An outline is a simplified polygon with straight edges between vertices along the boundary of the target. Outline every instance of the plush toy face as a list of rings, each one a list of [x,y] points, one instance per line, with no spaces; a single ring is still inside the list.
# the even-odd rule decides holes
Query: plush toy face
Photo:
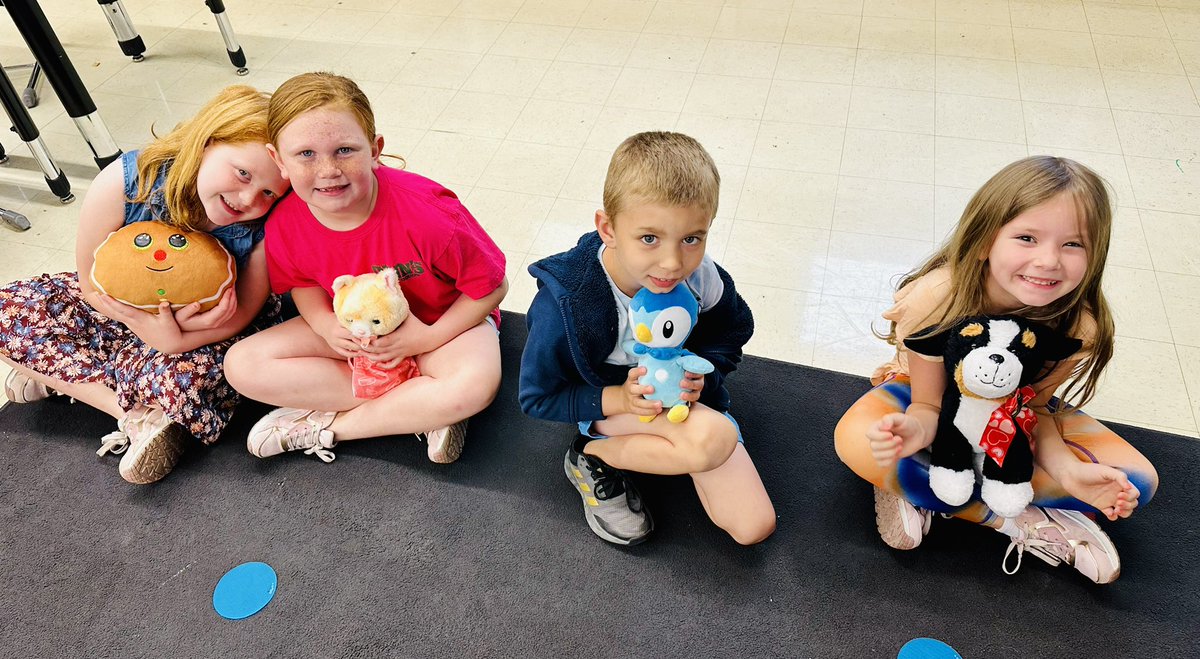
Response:
[[[394,269],[388,268],[377,273],[354,276],[344,275],[335,279],[332,286],[335,292],[333,302],[334,312],[341,324],[349,330],[355,338],[364,343],[374,336],[383,336],[395,330],[409,314],[409,307],[398,282],[398,275]]]
[[[98,291],[126,304],[156,314],[161,301],[169,301],[174,310],[194,302],[200,302],[202,311],[215,306],[224,292],[236,282],[236,268],[234,259],[213,236],[202,232],[189,232],[157,222],[146,221],[129,224],[114,232],[95,249],[91,280]]]
[[[634,328],[634,336],[638,342],[652,348],[669,348],[681,346],[689,334],[696,321],[698,313],[698,304],[688,288],[681,284],[667,293],[656,294],[648,289],[642,289],[632,298],[630,308],[631,312],[630,321]]]
[[[905,343],[911,349],[922,354],[944,357],[947,371],[952,373],[959,390],[965,394],[987,399],[997,399],[1009,396],[1020,387],[1032,383],[1046,362],[1064,359],[1077,351],[1082,343],[1078,340],[1066,338],[1044,326],[1013,316],[968,318],[942,334],[929,337],[909,338]]]

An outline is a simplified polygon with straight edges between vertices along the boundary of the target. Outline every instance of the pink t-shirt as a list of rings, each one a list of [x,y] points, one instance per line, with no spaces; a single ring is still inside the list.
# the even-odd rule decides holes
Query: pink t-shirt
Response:
[[[434,324],[462,293],[476,300],[491,294],[501,283],[505,275],[505,256],[452,192],[435,182],[415,174],[384,166],[375,169],[379,188],[374,210],[362,225],[350,231],[334,231],[321,224],[297,195],[286,196],[272,212],[266,225],[265,250],[273,292],[282,294],[294,288],[322,287],[332,298],[332,281],[343,274],[359,275],[389,267],[395,268],[412,313],[425,324]],[[499,310],[491,312],[498,326]]]

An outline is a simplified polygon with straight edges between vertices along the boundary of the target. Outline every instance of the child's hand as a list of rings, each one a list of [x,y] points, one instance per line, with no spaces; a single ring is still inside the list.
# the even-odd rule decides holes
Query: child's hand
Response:
[[[681,392],[680,397],[681,400],[691,403],[697,402],[704,387],[705,383],[704,375],[697,374],[685,371],[684,378],[680,383]]]
[[[879,467],[887,468],[894,464],[898,459],[910,456],[925,447],[924,430],[920,421],[910,415],[901,413],[892,413],[885,416],[867,430],[866,434],[873,455]]]
[[[647,400],[643,395],[653,393],[654,389],[652,385],[640,385],[637,380],[647,372],[646,368],[641,366],[630,369],[627,381],[621,386],[623,410],[627,413],[639,416],[652,417],[662,412],[662,402]]]
[[[207,311],[200,312],[200,303],[189,304],[175,312],[175,319],[181,330],[185,332],[207,330],[214,329],[223,325],[235,315],[238,307],[236,295],[233,288],[229,288],[222,296],[218,304]]]
[[[363,354],[358,340],[344,327],[336,319],[322,332],[318,332],[334,352],[348,360]]]
[[[1065,491],[1080,500],[1096,508],[1111,521],[1129,517],[1137,506],[1140,492],[1130,481],[1124,472],[1111,466],[1087,462],[1079,462],[1065,472],[1060,483]]]
[[[112,319],[124,324],[145,343],[156,350],[166,353],[174,353],[179,343],[182,333],[176,321],[169,302],[160,302],[158,314],[148,313],[126,304],[122,303],[107,295],[99,294],[97,298],[97,311]]]
[[[407,357],[422,354],[438,347],[429,345],[429,331],[430,327],[411,314],[396,330],[384,336],[376,337],[362,351],[381,367],[387,369],[393,368]]]

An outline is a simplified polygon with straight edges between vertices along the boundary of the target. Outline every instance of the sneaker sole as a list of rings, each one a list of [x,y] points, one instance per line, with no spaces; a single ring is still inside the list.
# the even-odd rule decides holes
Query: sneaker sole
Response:
[[[461,455],[464,447],[467,427],[467,421],[461,422],[461,430],[456,423],[448,432],[445,445],[436,449],[431,445],[427,450],[427,454],[430,461],[439,464],[449,464],[455,462]]]
[[[162,430],[157,436],[141,445],[135,454],[132,450],[122,458],[119,470],[121,477],[129,483],[143,485],[157,482],[170,473],[178,462],[184,451],[183,428],[174,423]]]
[[[631,539],[627,539],[614,535],[605,528],[591,510],[587,500],[590,495],[583,489],[584,481],[575,476],[576,466],[565,456],[564,461],[564,473],[571,482],[575,489],[581,496],[585,517],[589,526],[595,534],[604,540],[611,543],[624,546],[633,546],[644,542],[653,529],[653,522],[648,513],[645,513],[650,527],[644,535]]]
[[[912,536],[905,530],[903,510],[898,512],[894,509],[898,505],[894,498],[898,496],[883,492],[880,488],[874,488],[874,506],[876,514],[877,529],[881,538],[889,547],[899,550],[911,550],[919,546],[923,537],[914,540]],[[886,527],[880,523],[880,516],[894,516],[895,523]],[[926,525],[930,519],[926,518],[922,526],[923,531],[927,531]]]

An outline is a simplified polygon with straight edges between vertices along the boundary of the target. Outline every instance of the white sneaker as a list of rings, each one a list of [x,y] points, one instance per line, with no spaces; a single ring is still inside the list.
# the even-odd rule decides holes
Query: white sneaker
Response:
[[[330,450],[336,443],[333,432],[327,429],[338,413],[290,408],[279,408],[267,414],[251,428],[247,441],[247,450],[256,457],[264,458],[295,450],[303,450],[305,454],[314,455],[326,463],[332,462],[336,455]]]
[[[1022,556],[1026,551],[1051,565],[1066,563],[1097,584],[1111,583],[1120,575],[1120,560],[1115,546],[1097,524],[1078,511],[1030,506],[1013,521],[1018,529],[1018,535],[1012,538],[1001,566],[1006,574],[1015,574],[1020,568]],[[1010,572],[1008,568],[1009,558],[1015,548],[1017,557],[1016,563]]]
[[[9,372],[4,383],[4,389],[7,399],[14,403],[21,404],[43,400],[55,392],[45,385],[14,369]]]
[[[888,546],[900,550],[908,550],[916,548],[928,532],[931,524],[932,515],[930,511],[916,507],[902,497],[876,487],[874,491],[877,527],[881,537]]]
[[[463,420],[448,426],[417,435],[423,437],[427,442],[427,456],[433,463],[448,464],[457,460],[460,456],[464,446],[468,420]]]
[[[186,448],[188,433],[182,426],[171,421],[160,408],[140,405],[131,410],[118,422],[119,432],[104,436],[99,456],[106,450],[116,453],[124,453],[119,465],[119,474],[128,482],[135,484],[149,484],[162,479],[173,470]],[[124,435],[128,442],[122,446],[120,435]]]

